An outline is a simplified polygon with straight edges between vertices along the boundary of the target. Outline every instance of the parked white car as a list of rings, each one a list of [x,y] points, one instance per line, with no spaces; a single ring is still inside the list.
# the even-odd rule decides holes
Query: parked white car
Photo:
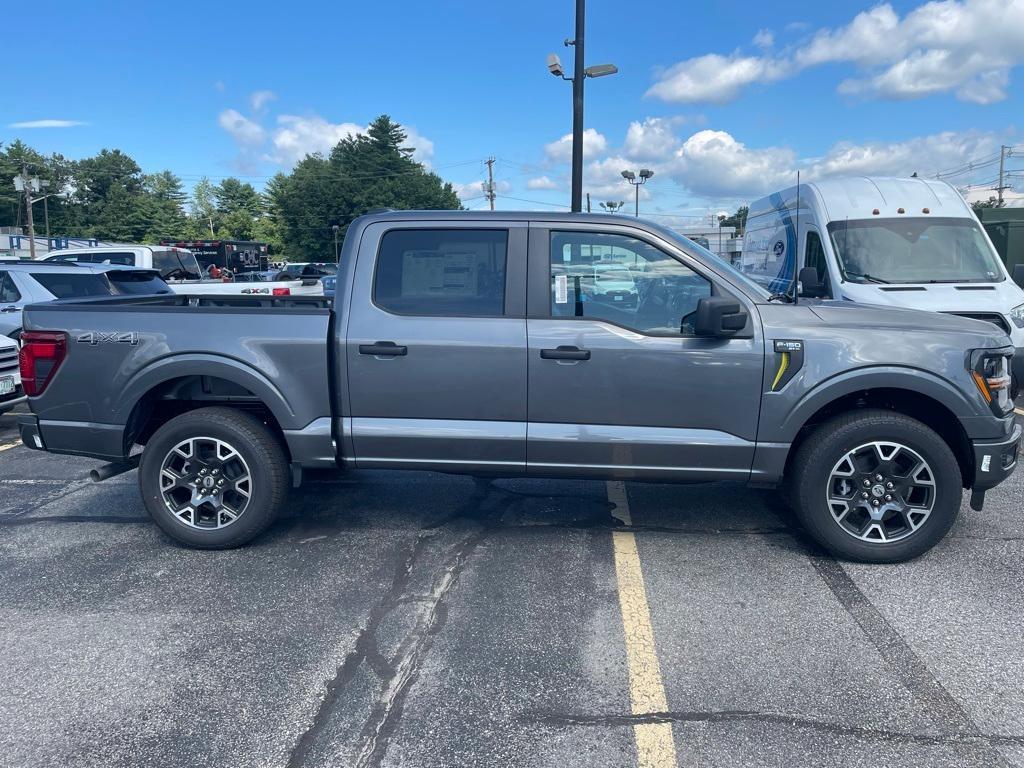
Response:
[[[126,244],[61,250],[44,257],[46,261],[68,261],[80,263],[105,263],[159,270],[162,276],[176,293],[188,294],[285,296],[294,295],[323,296],[323,286],[319,280],[310,278],[254,283],[248,282],[226,282],[215,279],[204,279],[205,274],[194,254],[189,250],[172,246],[156,246]]]
[[[18,354],[19,350],[19,342],[5,336],[0,336],[0,414],[5,413],[25,400],[20,378]]]

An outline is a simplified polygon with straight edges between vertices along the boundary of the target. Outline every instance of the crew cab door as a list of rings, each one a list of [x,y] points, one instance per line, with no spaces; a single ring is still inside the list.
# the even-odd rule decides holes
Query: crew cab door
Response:
[[[610,476],[674,480],[720,478],[746,480],[752,464],[761,396],[764,346],[756,310],[749,301],[677,247],[631,227],[560,225],[531,226],[528,321],[529,377],[528,471],[538,475]],[[749,313],[747,328],[734,338],[709,338],[692,335],[698,300],[711,294],[735,297]],[[626,290],[607,291],[600,285],[607,274],[609,282]]]
[[[467,471],[525,472],[526,432],[526,339],[525,300],[527,223],[490,221],[470,222],[378,222],[367,226],[360,242],[351,295],[345,350],[347,365],[348,406],[340,427],[347,443],[340,452],[361,467],[393,467]]]

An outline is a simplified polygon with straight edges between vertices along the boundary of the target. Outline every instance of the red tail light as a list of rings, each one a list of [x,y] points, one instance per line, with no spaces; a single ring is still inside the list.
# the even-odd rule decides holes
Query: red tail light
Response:
[[[273,288],[272,293],[273,296],[290,296],[290,288],[284,287],[276,287],[278,288]]]
[[[23,389],[28,396],[36,396],[41,394],[52,379],[66,355],[66,334],[62,332],[40,331],[24,331],[20,337],[22,345],[19,356],[19,365]]]

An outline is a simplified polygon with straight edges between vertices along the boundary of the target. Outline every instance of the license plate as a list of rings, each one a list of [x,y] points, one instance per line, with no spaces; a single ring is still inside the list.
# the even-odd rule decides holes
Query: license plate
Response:
[[[624,297],[622,296],[614,296],[614,301],[622,301]]]
[[[15,391],[15,382],[13,377],[6,376],[4,377],[0,377],[0,396],[8,395]]]

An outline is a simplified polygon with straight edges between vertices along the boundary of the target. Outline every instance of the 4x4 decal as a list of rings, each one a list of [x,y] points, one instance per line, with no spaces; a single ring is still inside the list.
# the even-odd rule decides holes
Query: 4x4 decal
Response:
[[[137,332],[90,332],[79,335],[76,342],[95,346],[102,343],[117,343],[128,344],[134,346],[139,344],[139,336]]]

